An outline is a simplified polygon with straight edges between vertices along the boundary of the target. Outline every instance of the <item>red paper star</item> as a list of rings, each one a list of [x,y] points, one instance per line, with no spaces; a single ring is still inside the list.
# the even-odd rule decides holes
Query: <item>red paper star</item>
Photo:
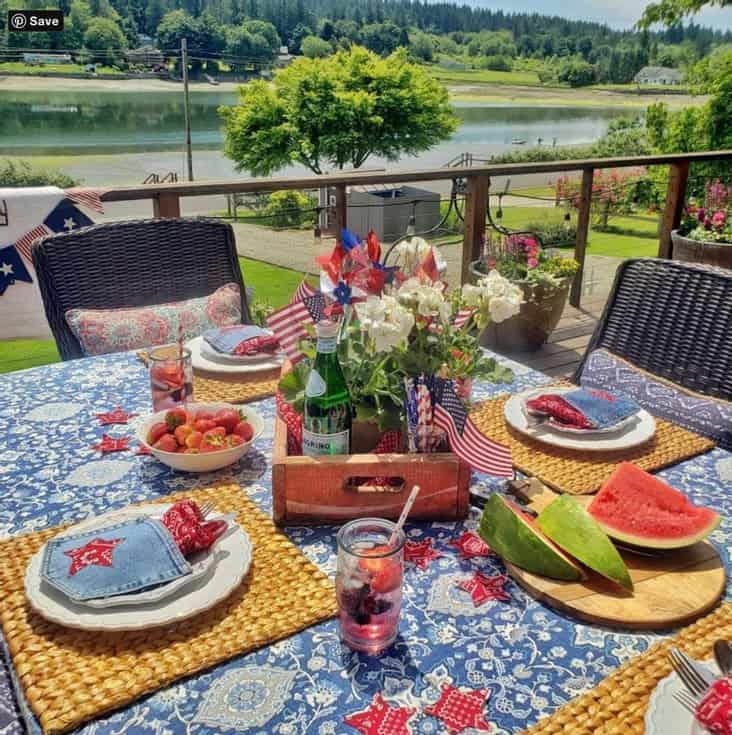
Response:
[[[443,556],[433,548],[432,539],[429,538],[418,542],[406,541],[404,548],[404,557],[405,561],[414,563],[417,568],[421,570],[426,570],[430,561]]]
[[[449,684],[444,684],[438,701],[424,709],[425,714],[431,715],[442,721],[451,735],[459,733],[468,728],[486,732],[490,731],[491,725],[486,720],[483,713],[484,705],[490,695],[490,690],[484,689],[471,690],[466,693]]]
[[[370,705],[365,710],[353,713],[344,717],[344,722],[359,731],[364,735],[411,735],[411,730],[408,726],[408,721],[415,713],[416,709],[401,707],[392,707],[384,701],[380,693],[376,693]]]
[[[127,450],[131,437],[127,437],[113,438],[103,433],[101,441],[91,447],[105,454],[114,452]]]
[[[63,552],[73,560],[69,569],[69,575],[73,576],[81,569],[87,566],[95,565],[112,567],[112,554],[115,547],[124,540],[121,538],[107,540],[100,538],[91,541],[81,547]]]
[[[146,446],[142,444],[140,444],[137,448],[136,453],[137,455],[141,455],[145,456],[150,455],[152,454],[151,450]]]
[[[139,415],[136,413],[129,413],[125,411],[118,405],[114,410],[104,413],[97,413],[96,415],[102,425],[117,424],[127,424],[130,418]]]
[[[493,552],[483,539],[471,532],[465,530],[459,538],[451,540],[449,544],[459,550],[460,558],[465,559],[476,557],[485,557],[491,555]]]
[[[505,575],[498,575],[489,577],[479,572],[475,572],[471,578],[463,580],[457,583],[458,587],[470,593],[475,607],[479,606],[489,600],[506,601],[511,600],[510,595],[504,591],[504,586],[508,580]]]

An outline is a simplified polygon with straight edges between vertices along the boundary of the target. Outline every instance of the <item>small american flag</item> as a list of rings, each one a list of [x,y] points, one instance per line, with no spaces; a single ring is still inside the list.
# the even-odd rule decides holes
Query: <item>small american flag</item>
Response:
[[[272,330],[279,341],[282,349],[293,364],[302,359],[303,354],[299,347],[299,342],[309,336],[305,325],[316,325],[324,316],[325,300],[323,295],[318,292],[297,301],[293,302],[272,313],[267,319],[267,326]]]
[[[64,190],[67,198],[76,203],[94,210],[94,211],[104,214],[104,209],[103,204],[100,197],[109,190],[102,188],[92,188],[82,187],[80,188],[71,188]]]
[[[31,254],[31,245],[38,239],[54,233],[52,230],[42,223],[31,230],[16,241],[15,245],[19,253],[30,263],[32,263]]]
[[[474,469],[488,474],[505,477],[513,477],[510,448],[488,438],[480,432],[470,418],[467,409],[455,392],[451,381],[446,381],[441,391],[442,395],[434,405],[433,422],[447,433],[452,451]]]
[[[475,311],[474,309],[460,309],[456,315],[453,321],[453,326],[459,329],[465,326],[469,322]]]
[[[305,276],[298,286],[290,302],[292,304],[303,300],[308,297],[313,296],[317,293],[317,289],[308,283]]]

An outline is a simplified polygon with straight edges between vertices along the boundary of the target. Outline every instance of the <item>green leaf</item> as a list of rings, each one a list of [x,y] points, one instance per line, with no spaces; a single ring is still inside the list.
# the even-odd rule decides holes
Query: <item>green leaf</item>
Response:
[[[302,414],[304,407],[305,388],[310,370],[310,364],[308,360],[300,360],[291,371],[281,378],[277,387],[288,404],[292,405],[295,410]]]

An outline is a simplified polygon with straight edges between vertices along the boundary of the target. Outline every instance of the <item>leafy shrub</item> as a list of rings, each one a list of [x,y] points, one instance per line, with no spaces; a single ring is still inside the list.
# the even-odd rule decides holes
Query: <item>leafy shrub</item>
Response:
[[[510,72],[513,67],[510,59],[503,56],[491,55],[492,56],[487,56],[482,59],[479,64],[481,68],[494,71],[501,71]]]
[[[571,221],[566,221],[559,223],[531,223],[526,226],[526,230],[536,234],[544,247],[565,247],[574,246],[576,241],[577,229],[576,223]]]
[[[314,225],[316,213],[312,211],[317,205],[316,199],[304,193],[292,190],[273,192],[268,198],[267,203],[262,210],[262,214],[267,217],[270,225],[277,228],[297,228]]]
[[[47,170],[33,169],[27,161],[14,162],[7,160],[0,163],[0,187],[56,186],[60,188],[67,188],[76,186],[81,182],[57,170]]]

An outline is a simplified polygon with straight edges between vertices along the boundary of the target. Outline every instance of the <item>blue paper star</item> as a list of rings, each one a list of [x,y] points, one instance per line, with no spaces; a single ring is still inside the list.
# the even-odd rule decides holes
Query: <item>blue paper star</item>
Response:
[[[351,303],[352,292],[350,287],[344,282],[340,281],[334,291],[333,294],[341,305],[346,305]]]

